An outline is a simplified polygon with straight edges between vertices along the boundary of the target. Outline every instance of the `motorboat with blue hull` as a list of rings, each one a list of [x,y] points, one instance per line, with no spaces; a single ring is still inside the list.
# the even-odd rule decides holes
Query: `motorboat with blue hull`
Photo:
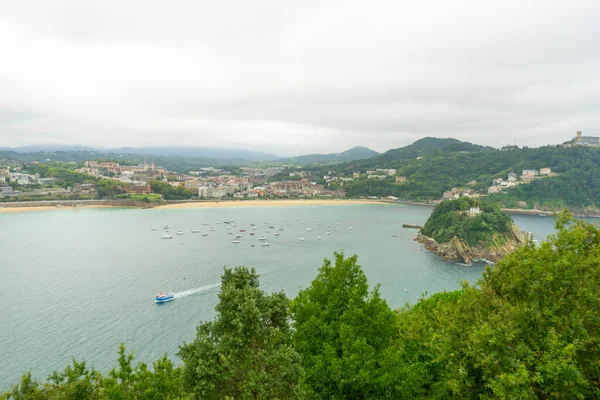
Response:
[[[162,292],[158,294],[157,294],[155,298],[155,302],[158,303],[162,303],[170,301],[174,299],[175,297],[173,292]]]

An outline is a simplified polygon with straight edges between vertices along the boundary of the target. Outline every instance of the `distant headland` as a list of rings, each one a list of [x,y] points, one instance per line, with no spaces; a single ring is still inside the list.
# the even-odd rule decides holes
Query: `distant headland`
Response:
[[[494,262],[526,243],[528,239],[528,234],[520,230],[514,223],[511,217],[492,204],[478,203],[476,198],[462,197],[457,200],[447,200],[437,205],[415,240],[424,244],[426,249],[442,258],[452,261],[461,261],[469,265],[472,260],[485,260]]]

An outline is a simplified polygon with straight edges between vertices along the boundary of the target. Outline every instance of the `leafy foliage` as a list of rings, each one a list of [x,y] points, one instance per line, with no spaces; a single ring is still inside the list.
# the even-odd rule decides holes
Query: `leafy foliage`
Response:
[[[389,374],[386,365],[392,364],[390,350],[397,335],[396,322],[393,312],[379,294],[378,286],[369,294],[367,280],[355,256],[345,259],[343,253],[335,253],[335,265],[327,258],[310,287],[300,292],[292,305],[294,324],[294,343],[297,350],[302,356],[306,374],[306,382],[311,391],[310,398],[336,399],[353,398],[371,399],[390,398],[394,397],[393,376]]]
[[[177,367],[165,356],[154,362],[151,371],[145,363],[133,364],[134,357],[132,353],[126,353],[125,347],[122,343],[119,350],[118,367],[111,369],[108,374],[104,375],[93,369],[88,369],[86,363],[73,360],[72,365],[67,366],[63,371],[52,373],[44,384],[32,378],[31,373],[23,374],[20,384],[16,385],[8,392],[4,394],[4,398],[17,400],[34,399],[71,399],[75,400],[96,399],[172,399],[176,398],[183,399],[187,398],[182,390],[181,377],[181,369]]]
[[[449,242],[454,237],[463,240],[469,245],[474,246],[481,242],[488,244],[492,244],[495,240],[502,240],[502,236],[510,232],[513,222],[511,217],[501,211],[495,206],[482,202],[478,203],[481,214],[474,216],[468,216],[467,211],[474,206],[474,200],[464,196],[457,200],[448,200],[441,203],[436,206],[423,228],[422,233],[426,236],[432,237],[439,243]]]
[[[283,292],[267,295],[259,289],[259,280],[255,270],[237,266],[234,270],[226,268],[222,278],[220,301],[216,308],[217,314],[215,321],[202,323],[198,328],[196,339],[192,342],[181,346],[179,354],[184,362],[183,373],[185,389],[201,399],[244,398],[267,398],[294,399],[303,397],[301,382],[303,372],[300,362],[300,356],[291,346],[288,309],[289,301]]]
[[[165,200],[178,200],[189,199],[193,197],[195,193],[191,190],[187,189],[183,186],[173,186],[167,183],[155,180],[149,182],[151,186],[152,191],[155,193],[161,194]]]
[[[123,182],[111,179],[101,179],[96,185],[97,195],[98,193],[98,198],[105,198],[114,197],[123,193],[125,193],[125,189],[128,185]]]
[[[74,165],[62,163],[55,163],[50,165],[44,164],[29,164],[22,171],[33,175],[39,174],[41,178],[52,177],[58,178],[63,187],[72,187],[74,183],[94,183],[98,181],[98,178],[84,173],[80,173],[73,171]]]

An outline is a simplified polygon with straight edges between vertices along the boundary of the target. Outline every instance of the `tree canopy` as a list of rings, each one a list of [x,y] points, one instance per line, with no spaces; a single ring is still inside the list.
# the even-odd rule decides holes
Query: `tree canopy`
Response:
[[[185,389],[196,397],[204,399],[220,399],[228,397],[238,399],[294,399],[303,397],[301,381],[303,373],[299,355],[291,345],[289,321],[289,301],[283,292],[266,295],[259,287],[258,276],[253,268],[238,267],[234,269],[226,268],[222,278],[217,315],[214,321],[201,323],[198,327],[196,339],[188,344],[181,346],[179,354],[184,363],[183,370],[183,380]]]
[[[307,289],[301,290],[292,304],[292,314],[294,322],[294,344],[298,352],[302,355],[303,365],[306,371],[306,383],[311,390],[310,398],[321,399],[345,399],[349,398],[374,399],[389,398],[394,391],[392,378],[385,367],[389,355],[388,350],[392,347],[397,336],[396,320],[393,312],[379,294],[378,286],[369,294],[366,276],[358,264],[356,255],[345,260],[343,253],[334,253],[335,263],[326,258],[324,264],[319,270],[317,277]]]

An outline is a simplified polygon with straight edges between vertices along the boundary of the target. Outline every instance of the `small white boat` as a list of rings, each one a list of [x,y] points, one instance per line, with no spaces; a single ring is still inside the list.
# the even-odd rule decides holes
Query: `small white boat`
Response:
[[[266,228],[265,233],[267,233],[271,232],[268,228],[267,230]]]
[[[237,240],[232,240],[231,243],[240,243],[240,240],[239,240],[235,239]]]
[[[235,233],[231,232],[226,232],[230,235],[233,235]]]
[[[184,232],[182,231],[177,231],[176,234],[179,235],[184,235]]]
[[[275,232],[274,235],[274,236],[278,236],[281,234],[279,232]]]
[[[258,238],[259,241],[266,241],[267,239],[267,238],[263,236],[263,237]]]
[[[261,246],[265,247],[271,245],[267,242],[263,242],[265,243],[261,243]]]
[[[207,222],[203,222],[202,225],[208,225],[208,223]]]
[[[155,302],[158,303],[162,303],[170,301],[174,299],[174,293],[172,292],[165,292],[167,293],[161,292],[155,296]]]
[[[255,247],[255,244],[251,244],[251,247]]]
[[[208,233],[203,233],[202,236],[208,236]]]
[[[304,241],[306,240],[302,237],[301,236],[300,241]]]
[[[200,230],[194,229],[190,231],[192,232],[190,233],[200,233]]]
[[[311,228],[307,228],[306,231],[309,232],[313,230]]]
[[[330,234],[329,230],[327,233],[326,231],[326,235],[330,235]]]
[[[348,230],[352,230],[353,228],[352,227],[348,227]]]
[[[243,236],[239,234],[238,234],[236,235],[235,236],[236,240],[237,238],[241,238]]]
[[[211,231],[215,231],[215,228],[214,227],[209,230]]]
[[[320,240],[321,240],[321,236],[318,236],[317,239]]]
[[[150,231],[156,231],[156,228],[151,228]]]
[[[161,239],[172,239],[172,236],[167,234],[163,235],[162,235]]]
[[[162,228],[166,230],[170,229],[170,226],[169,225],[166,225]]]
[[[285,229],[283,227],[279,227],[278,229],[279,231],[283,231]]]

